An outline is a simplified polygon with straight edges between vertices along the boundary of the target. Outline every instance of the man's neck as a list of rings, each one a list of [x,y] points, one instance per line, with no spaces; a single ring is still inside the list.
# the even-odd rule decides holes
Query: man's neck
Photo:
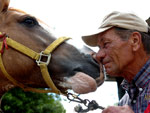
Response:
[[[149,55],[143,54],[138,54],[140,55],[136,55],[136,56],[133,62],[132,62],[128,65],[126,69],[125,68],[122,74],[123,77],[129,82],[131,82],[134,78],[136,75],[140,70],[146,63],[149,59],[150,57]]]

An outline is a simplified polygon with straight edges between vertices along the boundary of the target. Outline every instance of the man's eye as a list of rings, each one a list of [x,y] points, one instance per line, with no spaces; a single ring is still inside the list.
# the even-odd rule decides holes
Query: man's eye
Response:
[[[105,48],[107,48],[110,42],[105,42],[103,46]]]

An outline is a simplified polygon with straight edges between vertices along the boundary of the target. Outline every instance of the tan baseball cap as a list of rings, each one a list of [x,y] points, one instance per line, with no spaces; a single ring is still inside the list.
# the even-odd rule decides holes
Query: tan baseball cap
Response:
[[[113,27],[118,27],[128,29],[135,30],[143,32],[148,32],[148,24],[146,22],[136,15],[132,13],[126,13],[114,11],[114,12],[111,13],[106,16],[103,20],[100,26],[96,31],[89,35],[83,36],[82,35],[82,39],[87,45],[92,46],[97,46],[97,38],[98,34],[103,32]]]

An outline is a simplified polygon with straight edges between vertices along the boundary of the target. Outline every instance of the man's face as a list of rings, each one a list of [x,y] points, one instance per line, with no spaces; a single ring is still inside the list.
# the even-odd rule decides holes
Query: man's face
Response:
[[[115,32],[113,28],[105,32],[100,34],[98,37],[98,45],[100,48],[97,54],[96,55],[96,59],[103,64],[106,70],[107,74],[111,75],[112,76],[120,76],[122,72],[123,72],[125,68],[127,68],[131,61],[132,62],[134,58],[134,56],[132,50],[132,46],[130,45],[129,40],[123,41]]]

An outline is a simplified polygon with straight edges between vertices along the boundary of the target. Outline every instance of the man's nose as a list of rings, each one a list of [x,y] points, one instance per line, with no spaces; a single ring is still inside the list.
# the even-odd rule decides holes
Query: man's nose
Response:
[[[96,58],[97,62],[100,62],[98,63],[102,62],[102,60],[105,56],[106,54],[104,50],[103,49],[99,49],[99,50],[96,54]]]

